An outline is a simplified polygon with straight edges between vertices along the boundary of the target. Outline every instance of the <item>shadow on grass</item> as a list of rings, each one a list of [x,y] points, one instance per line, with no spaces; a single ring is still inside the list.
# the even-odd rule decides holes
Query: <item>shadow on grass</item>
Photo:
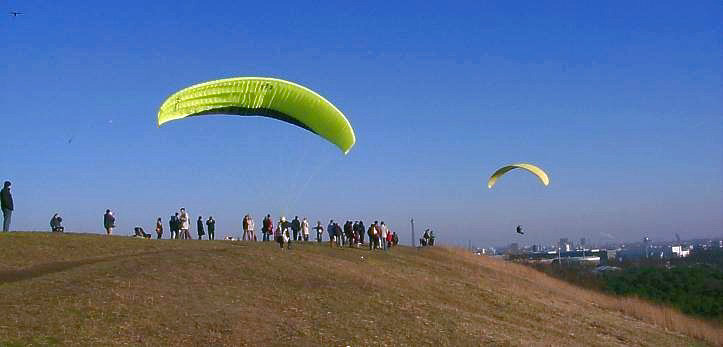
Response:
[[[139,257],[172,253],[192,253],[198,251],[164,250],[158,251],[137,253],[94,258],[71,261],[61,261],[42,264],[19,270],[14,270],[0,271],[0,285],[3,284],[27,280],[45,275],[64,271],[83,266],[90,265],[132,257]],[[223,251],[223,249],[218,249],[214,250],[203,250],[203,252],[216,252]]]

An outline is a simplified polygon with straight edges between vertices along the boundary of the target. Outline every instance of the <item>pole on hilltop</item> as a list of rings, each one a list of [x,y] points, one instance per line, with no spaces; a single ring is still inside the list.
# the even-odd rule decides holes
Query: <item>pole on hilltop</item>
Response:
[[[415,236],[414,225],[414,221],[412,217],[410,221],[411,223],[411,224],[412,244],[411,242],[412,247],[415,247]]]

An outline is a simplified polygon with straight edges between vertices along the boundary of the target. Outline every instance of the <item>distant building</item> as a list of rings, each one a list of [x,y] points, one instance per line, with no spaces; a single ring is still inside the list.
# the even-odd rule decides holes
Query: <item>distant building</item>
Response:
[[[495,250],[491,248],[490,249],[486,248],[477,248],[474,253],[477,255],[493,255],[495,254]]]
[[[558,244],[558,247],[560,251],[564,251],[566,252],[571,250],[570,244],[568,239],[566,238],[560,238],[560,240]]]
[[[665,257],[668,258],[676,257],[680,258],[689,256],[690,255],[690,251],[687,246],[676,245],[678,246],[672,245],[674,246],[670,246],[665,249]]]
[[[644,258],[647,258],[651,256],[651,252],[652,242],[649,237],[645,237],[643,240],[642,255]]]

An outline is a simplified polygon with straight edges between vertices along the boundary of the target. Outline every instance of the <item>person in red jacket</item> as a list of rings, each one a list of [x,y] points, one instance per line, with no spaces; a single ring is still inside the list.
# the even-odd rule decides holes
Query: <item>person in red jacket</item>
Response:
[[[391,248],[391,247],[393,243],[393,235],[391,230],[388,230],[387,233],[386,241],[387,243],[387,248]]]

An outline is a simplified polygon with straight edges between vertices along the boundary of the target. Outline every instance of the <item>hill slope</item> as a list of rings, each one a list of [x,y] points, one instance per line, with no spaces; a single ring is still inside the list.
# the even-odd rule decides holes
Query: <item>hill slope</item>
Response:
[[[296,345],[478,345],[482,344],[677,345],[703,344],[698,340],[643,321],[610,304],[605,297],[575,288],[521,266],[445,248],[419,250],[403,247],[384,253],[358,249],[333,249],[315,244],[298,245],[289,251],[280,251],[275,244],[211,241],[146,240],[95,235],[32,233],[0,233],[0,345],[33,343],[166,345],[173,344]],[[699,335],[715,345],[715,331],[708,327]]]

